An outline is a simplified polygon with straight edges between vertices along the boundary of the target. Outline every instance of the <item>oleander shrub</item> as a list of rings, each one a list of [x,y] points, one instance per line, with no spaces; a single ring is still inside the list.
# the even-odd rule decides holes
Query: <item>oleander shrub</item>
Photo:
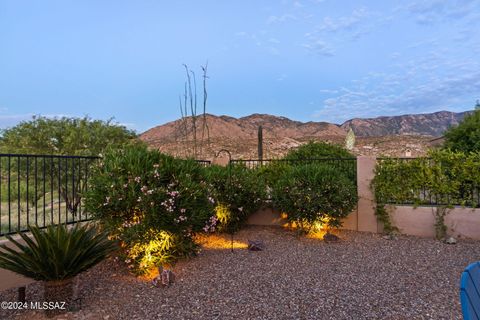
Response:
[[[338,228],[342,224],[341,220],[349,215],[354,208],[357,202],[357,194],[355,184],[343,173],[329,166],[318,164],[290,166],[274,185],[272,198],[273,206],[282,212],[286,213],[288,221],[295,224],[302,232],[308,232],[312,230],[316,224],[324,224],[330,227]]]
[[[109,150],[92,174],[91,185],[87,195],[86,204],[87,208],[101,223],[112,237],[120,240],[124,249],[124,258],[134,272],[140,274],[160,265],[173,263],[180,258],[195,254],[197,247],[193,239],[195,232],[209,231],[215,227],[216,219],[212,216],[213,206],[209,199],[207,184],[204,180],[204,171],[194,160],[179,160],[155,150],[148,150],[145,146],[135,145],[119,150]]]
[[[242,165],[232,165],[227,167],[217,166],[212,166],[205,168],[205,175],[210,191],[212,199],[209,199],[215,203],[215,214],[218,220],[217,226],[217,230],[221,232],[233,232],[238,230],[246,221],[250,215],[262,207],[265,196],[265,185],[259,175],[257,170],[249,169]]]

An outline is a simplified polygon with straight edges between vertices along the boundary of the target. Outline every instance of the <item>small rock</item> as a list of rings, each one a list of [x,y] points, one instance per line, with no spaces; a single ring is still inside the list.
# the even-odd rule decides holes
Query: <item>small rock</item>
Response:
[[[328,242],[332,242],[340,240],[339,239],[339,237],[333,234],[327,232],[323,237],[323,240]]]
[[[174,272],[168,269],[165,269],[164,270],[162,266],[158,268],[159,274],[159,275],[152,280],[152,284],[157,287],[159,286],[168,287],[172,284],[173,284],[175,280],[175,277]]]
[[[399,238],[394,234],[386,234],[388,235],[384,235],[383,238],[383,239],[390,240],[396,240]]]
[[[457,242],[457,241],[454,237],[450,237],[446,239],[445,242],[447,244],[456,244]]]
[[[248,240],[248,250],[253,251],[260,251],[264,250],[265,247],[263,242],[260,240]]]

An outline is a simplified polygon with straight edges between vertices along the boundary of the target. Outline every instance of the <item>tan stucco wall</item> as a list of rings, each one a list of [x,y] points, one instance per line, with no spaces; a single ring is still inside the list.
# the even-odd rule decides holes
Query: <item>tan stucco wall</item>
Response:
[[[0,269],[0,292],[11,288],[23,286],[33,282],[34,281],[30,279],[19,275],[4,269]],[[8,241],[9,240],[0,240],[0,244],[5,244],[10,247],[12,247]],[[17,239],[18,241],[18,237],[14,237],[16,241]],[[24,241],[20,241],[18,242],[22,242]]]
[[[287,221],[281,217],[281,213],[278,211],[274,210],[271,208],[263,208],[250,216],[247,221],[247,224],[252,225],[262,225],[269,226],[267,225],[276,226],[282,226],[287,223]]]
[[[399,230],[402,234],[414,235],[424,237],[435,237],[435,207],[419,207],[415,208],[411,206],[387,206],[391,219],[393,223]],[[445,219],[445,223],[447,227],[447,235],[457,237],[475,239],[480,240],[480,209],[474,209],[457,207],[449,210]]]
[[[361,156],[357,158],[357,179],[358,201],[358,219],[357,223],[358,227],[357,231],[380,232],[380,227],[377,221],[374,208],[374,196],[370,186],[372,180],[374,176],[374,171],[376,164],[376,158],[374,157]]]

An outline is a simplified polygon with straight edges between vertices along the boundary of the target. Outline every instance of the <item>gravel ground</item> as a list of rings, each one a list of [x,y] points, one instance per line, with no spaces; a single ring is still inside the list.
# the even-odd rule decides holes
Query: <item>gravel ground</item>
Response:
[[[122,263],[109,260],[79,276],[77,294],[83,298],[81,310],[63,315],[57,319],[461,319],[458,286],[461,273],[468,264],[480,259],[480,241],[461,240],[455,245],[447,245],[434,240],[401,235],[397,240],[387,240],[376,234],[344,231],[339,231],[340,241],[333,243],[326,243],[318,239],[298,238],[293,234],[281,229],[265,227],[249,227],[236,234],[236,251],[232,254],[228,248],[228,236],[223,238],[216,236],[206,241],[200,256],[179,263],[175,266],[176,282],[171,288],[155,288],[150,283],[130,276]],[[0,319],[43,319],[43,314],[37,310],[9,312],[0,309]],[[243,249],[247,239],[262,239],[267,247],[264,251],[252,252]],[[27,301],[42,301],[40,284],[32,284],[27,289]],[[15,301],[16,289],[0,293],[0,301]]]

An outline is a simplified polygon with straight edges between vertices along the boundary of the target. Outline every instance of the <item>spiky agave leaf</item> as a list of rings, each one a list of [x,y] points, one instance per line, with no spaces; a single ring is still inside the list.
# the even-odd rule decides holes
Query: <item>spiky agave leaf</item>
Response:
[[[37,227],[29,227],[32,237],[19,233],[25,245],[9,236],[7,238],[12,246],[0,245],[0,267],[36,280],[61,280],[71,278],[95,265],[104,259],[118,247],[107,238],[106,233],[98,232],[94,226],[83,226],[77,225],[71,228],[64,225],[48,226],[44,231]]]

